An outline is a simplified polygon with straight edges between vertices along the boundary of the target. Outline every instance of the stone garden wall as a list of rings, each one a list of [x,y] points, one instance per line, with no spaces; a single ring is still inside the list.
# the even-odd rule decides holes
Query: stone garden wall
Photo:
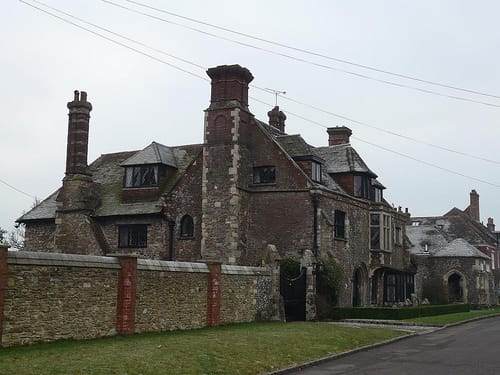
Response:
[[[71,254],[12,251],[0,247],[0,346],[5,347],[64,339],[86,339],[123,334],[146,332],[158,332],[179,329],[188,329],[230,323],[254,321],[263,317],[269,319],[280,318],[276,309],[276,298],[279,294],[279,285],[272,267],[253,267],[227,266],[214,262],[210,263],[178,262],[140,259],[128,256],[107,257]]]

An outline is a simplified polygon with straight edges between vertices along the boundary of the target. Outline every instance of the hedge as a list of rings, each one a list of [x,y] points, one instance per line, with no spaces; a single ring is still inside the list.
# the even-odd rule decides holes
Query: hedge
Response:
[[[392,320],[396,320],[409,319],[419,317],[440,315],[470,311],[470,305],[466,304],[451,304],[447,305],[422,305],[415,307],[397,307],[393,308],[375,307],[359,308],[361,307],[351,308],[333,308],[331,317],[333,320],[352,319],[369,319]]]

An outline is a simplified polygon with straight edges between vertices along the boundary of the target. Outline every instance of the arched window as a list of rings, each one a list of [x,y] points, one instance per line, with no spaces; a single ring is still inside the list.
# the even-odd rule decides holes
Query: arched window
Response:
[[[194,226],[192,217],[190,215],[186,215],[182,217],[180,224],[180,236],[184,238],[187,237],[193,237],[194,233]]]

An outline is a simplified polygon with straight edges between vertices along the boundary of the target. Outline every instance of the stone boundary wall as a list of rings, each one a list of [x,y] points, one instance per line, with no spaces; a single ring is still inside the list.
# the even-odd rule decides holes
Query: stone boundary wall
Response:
[[[6,347],[65,339],[86,339],[123,334],[197,328],[229,323],[254,321],[264,316],[271,320],[279,316],[274,302],[279,294],[279,287],[274,280],[275,276],[272,267],[251,267],[222,265],[219,261],[205,263],[165,261],[141,259],[128,255],[108,257],[72,254],[12,251],[0,246],[0,347]]]

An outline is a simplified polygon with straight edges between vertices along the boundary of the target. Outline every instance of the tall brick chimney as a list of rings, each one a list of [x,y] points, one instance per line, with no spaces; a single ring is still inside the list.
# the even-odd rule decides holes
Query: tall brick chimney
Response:
[[[83,91],[81,93],[75,89],[74,94],[74,100],[66,104],[69,110],[67,148],[66,170],[66,174],[89,174],[87,162],[88,152],[88,144],[89,126],[90,112],[93,106],[87,100],[87,93]]]
[[[332,146],[344,144],[349,144],[350,142],[350,137],[352,134],[352,130],[347,127],[344,126],[340,127],[332,127],[327,129],[327,131],[329,135],[329,146]]]
[[[96,240],[91,217],[99,203],[94,182],[87,163],[88,149],[89,122],[92,105],[87,100],[87,96],[85,92],[74,91],[74,100],[66,104],[69,110],[67,148],[65,177],[61,188],[56,199],[57,205],[55,222],[54,251],[58,252],[84,254],[101,254],[101,250]]]
[[[211,80],[211,103],[210,108],[219,107],[225,103],[233,101],[237,101],[243,109],[248,109],[248,85],[253,79],[253,77],[249,70],[236,64],[237,65],[223,65],[208,69],[207,73]]]
[[[243,213],[248,200],[243,196],[248,193],[242,191],[239,186],[247,186],[252,175],[251,166],[247,159],[249,154],[248,143],[251,139],[250,135],[255,126],[253,122],[253,116],[248,110],[248,84],[252,81],[253,77],[249,70],[238,65],[224,65],[208,69],[207,74],[212,80],[210,105],[205,114],[205,125],[203,155],[202,190],[202,222],[201,255],[204,260],[217,261],[222,261],[226,263],[234,263],[240,260],[243,255],[242,247],[246,217]]]
[[[278,129],[282,132],[284,133],[286,116],[283,112],[279,110],[279,106],[275,106],[272,110],[268,112],[269,120],[269,125],[270,125]]]
[[[475,191],[477,190],[472,190],[470,193],[470,204],[466,211],[471,218],[479,222],[480,221],[479,200],[479,194]]]
[[[494,232],[495,230],[495,228],[494,219],[490,217],[487,220],[487,227],[489,231]]]

